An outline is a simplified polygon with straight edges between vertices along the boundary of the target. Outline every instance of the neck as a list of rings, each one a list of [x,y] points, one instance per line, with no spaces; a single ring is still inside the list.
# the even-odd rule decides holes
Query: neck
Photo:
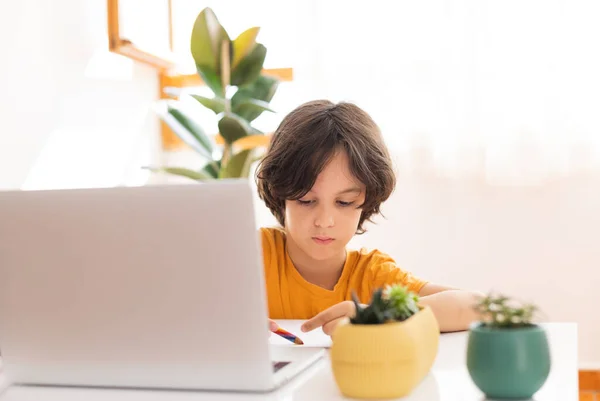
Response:
[[[316,260],[304,252],[292,241],[288,238],[286,241],[286,250],[295,268],[306,281],[326,289],[331,290],[335,287],[342,273],[346,258],[346,253],[345,248],[340,254],[330,258],[321,260]]]

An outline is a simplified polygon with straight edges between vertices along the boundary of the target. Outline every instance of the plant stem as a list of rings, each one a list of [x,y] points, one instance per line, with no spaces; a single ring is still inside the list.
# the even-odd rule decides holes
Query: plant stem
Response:
[[[223,39],[221,46],[221,71],[222,83],[224,91],[225,105],[225,113],[228,114],[231,112],[231,105],[230,100],[227,96],[227,90],[230,83],[230,51],[229,41]]]
[[[225,108],[225,114],[231,114],[231,100],[228,98],[227,93],[228,86],[230,85],[230,51],[229,43],[227,40],[223,40],[221,46],[221,72],[222,82],[224,90]],[[226,142],[225,143],[221,160],[221,166],[223,167],[227,165],[231,152],[231,145]]]
[[[223,153],[221,160],[221,164],[222,168],[227,165],[227,163],[231,153],[231,145],[227,143],[225,143]]]
[[[215,171],[218,175],[220,169],[219,166],[216,161],[212,160],[210,163],[213,167]]]

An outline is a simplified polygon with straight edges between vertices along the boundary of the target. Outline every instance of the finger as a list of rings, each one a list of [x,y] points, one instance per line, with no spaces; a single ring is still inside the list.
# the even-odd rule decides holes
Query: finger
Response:
[[[324,324],[322,329],[325,334],[329,336],[331,336],[338,325],[348,317],[343,317],[341,318],[335,319],[325,324]]]
[[[347,316],[350,311],[350,306],[352,306],[352,303],[342,302],[331,307],[321,312],[311,319],[307,321],[302,325],[301,330],[304,332],[308,332],[322,326],[331,321],[341,317]]]
[[[279,326],[278,325],[275,321],[269,319],[269,330],[271,331],[275,331],[277,330]]]
[[[339,304],[337,304],[321,312],[312,318],[308,320],[300,327],[303,332],[308,332],[322,326],[330,321],[342,316],[343,316],[343,312],[340,307]]]

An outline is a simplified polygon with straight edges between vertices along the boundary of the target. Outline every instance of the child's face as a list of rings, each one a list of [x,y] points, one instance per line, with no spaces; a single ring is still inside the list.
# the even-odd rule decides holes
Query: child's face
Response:
[[[365,201],[365,186],[350,173],[348,156],[345,152],[339,151],[319,175],[311,191],[299,200],[287,200],[285,211],[285,227],[288,237],[308,256],[316,260],[325,260],[338,257],[345,252],[345,247],[357,231],[362,209],[356,208]]]

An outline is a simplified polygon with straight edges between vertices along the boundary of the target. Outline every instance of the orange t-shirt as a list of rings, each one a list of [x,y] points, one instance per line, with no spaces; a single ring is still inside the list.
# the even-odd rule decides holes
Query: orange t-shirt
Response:
[[[308,319],[320,312],[340,302],[352,299],[352,292],[355,291],[361,303],[369,303],[373,291],[378,288],[393,284],[401,284],[407,286],[409,290],[418,293],[427,282],[421,280],[415,277],[410,273],[398,267],[393,259],[387,255],[378,251],[353,250],[348,252],[341,276],[333,290],[322,288],[305,280],[295,268],[286,250],[285,243],[286,239],[283,231],[275,228],[261,228],[262,245],[269,312],[270,319]]]

